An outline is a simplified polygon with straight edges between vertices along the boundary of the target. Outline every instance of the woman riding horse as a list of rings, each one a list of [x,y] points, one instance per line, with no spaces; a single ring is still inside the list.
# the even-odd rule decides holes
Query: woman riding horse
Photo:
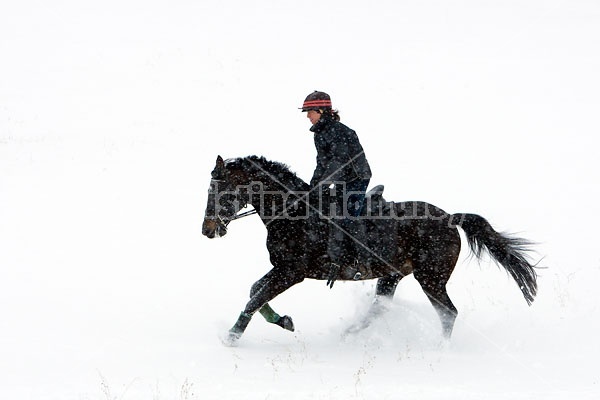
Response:
[[[349,249],[353,247],[353,242],[364,244],[364,230],[356,218],[360,216],[363,207],[365,195],[371,176],[371,170],[357,135],[352,129],[341,123],[338,111],[333,109],[330,96],[325,92],[315,91],[306,97],[301,110],[306,113],[312,125],[310,131],[314,133],[314,141],[317,152],[316,167],[310,182],[311,189],[310,204],[316,211],[315,218],[324,217],[320,204],[324,204],[320,196],[332,186],[339,189],[336,194],[342,199],[342,209],[338,219],[333,220],[329,214],[330,224],[327,255],[329,256],[328,267],[330,272],[327,284],[332,287],[342,267],[354,263],[354,256]]]

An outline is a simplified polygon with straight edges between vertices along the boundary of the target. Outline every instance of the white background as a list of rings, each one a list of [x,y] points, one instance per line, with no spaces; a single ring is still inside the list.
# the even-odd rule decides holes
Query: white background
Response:
[[[0,397],[8,399],[396,399],[531,399],[598,398],[598,290],[600,267],[598,244],[600,163],[598,157],[600,70],[600,6],[596,1],[376,1],[304,1],[293,5],[279,1],[25,1],[0,3]],[[298,331],[288,333],[256,316],[237,348],[223,348],[218,337],[232,325],[245,304],[251,284],[269,270],[264,228],[256,217],[232,223],[228,236],[210,241],[200,235],[211,169],[218,154],[226,158],[255,154],[286,163],[306,181],[312,176],[315,153],[307,118],[297,110],[306,95],[316,89],[329,92],[345,123],[357,131],[375,174],[371,185],[385,183],[387,200],[425,200],[451,212],[479,213],[500,229],[536,241],[534,259],[540,261],[539,298],[529,309],[513,281],[486,259],[479,264],[464,249],[448,289],[460,313],[451,343],[441,346],[438,318],[412,276],[401,282],[391,312],[366,331],[342,341],[340,334],[367,309],[375,283],[337,283],[331,291],[318,281],[305,281],[271,302],[276,311],[293,316]]]

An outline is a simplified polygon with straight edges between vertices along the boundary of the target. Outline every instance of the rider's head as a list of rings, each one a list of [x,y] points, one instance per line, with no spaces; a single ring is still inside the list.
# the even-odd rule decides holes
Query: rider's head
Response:
[[[328,115],[339,122],[340,119],[337,110],[333,110],[330,96],[326,92],[314,91],[308,95],[304,101],[303,106],[300,108],[302,112],[307,112],[307,116],[313,125],[321,118],[321,115]]]

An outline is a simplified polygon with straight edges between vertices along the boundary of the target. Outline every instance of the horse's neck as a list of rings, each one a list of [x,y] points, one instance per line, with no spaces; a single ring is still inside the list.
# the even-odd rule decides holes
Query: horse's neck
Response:
[[[265,224],[271,225],[275,219],[279,220],[284,219],[294,221],[301,219],[306,212],[305,210],[298,211],[296,202],[308,201],[308,196],[306,192],[300,191],[290,188],[282,187],[282,184],[269,181],[255,181],[254,185],[251,182],[248,186],[248,201],[258,213]],[[301,207],[303,209],[308,206]]]
[[[290,173],[283,171],[274,171],[268,172],[266,166],[261,167],[257,167],[244,170],[238,170],[239,185],[246,188],[249,204],[262,215],[267,215],[269,219],[273,213],[281,213],[289,204],[285,203],[291,199],[287,197],[293,194],[301,197],[304,192],[307,185],[302,182],[292,181],[280,181],[279,177],[285,176]],[[272,210],[274,204],[276,211]]]
[[[263,179],[248,179],[244,185],[247,189],[248,203],[252,205],[254,209],[261,213],[268,204],[268,200],[264,197],[269,196],[273,193],[276,193],[273,187],[273,182]]]

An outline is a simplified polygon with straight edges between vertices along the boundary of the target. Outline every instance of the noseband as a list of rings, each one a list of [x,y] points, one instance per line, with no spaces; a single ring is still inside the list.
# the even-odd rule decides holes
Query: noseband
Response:
[[[235,191],[236,198],[242,205],[238,211],[233,216],[229,217],[224,217],[219,214],[216,215],[216,219],[219,224],[226,230],[228,225],[230,222],[247,216],[252,215],[257,213],[257,209],[250,210],[240,213],[238,212],[242,209],[247,208],[247,201],[241,202],[240,199],[240,194],[238,190]],[[214,183],[214,187],[218,187],[218,182],[225,183],[229,183],[225,180],[217,179],[211,179],[211,187]]]

